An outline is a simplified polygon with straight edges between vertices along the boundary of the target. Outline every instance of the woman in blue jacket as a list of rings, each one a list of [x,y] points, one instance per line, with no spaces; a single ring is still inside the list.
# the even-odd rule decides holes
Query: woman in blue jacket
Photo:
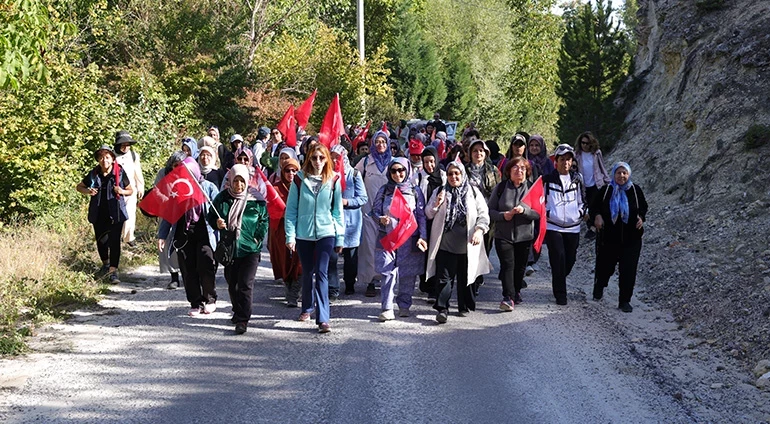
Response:
[[[329,150],[322,144],[317,143],[310,146],[302,171],[297,174],[300,183],[291,185],[287,202],[285,221],[286,245],[290,250],[298,252],[303,270],[302,279],[302,311],[298,321],[308,321],[312,312],[316,309],[316,322],[320,333],[328,333],[331,329],[329,322],[330,318],[328,290],[328,267],[330,258],[334,251],[338,254],[342,252],[344,240],[344,227],[342,215],[343,206],[341,188],[339,180],[335,175]]]
[[[336,164],[339,159],[343,161],[345,185],[342,195],[342,201],[344,212],[344,220],[345,232],[342,252],[344,261],[343,272],[343,279],[345,283],[345,295],[354,294],[354,286],[358,270],[358,248],[360,244],[362,228],[362,217],[361,206],[367,203],[368,198],[361,173],[350,165],[347,151],[343,146],[338,144],[332,148],[332,158]],[[333,299],[338,296],[340,287],[337,269],[337,256],[335,252],[330,259],[329,270],[329,285],[330,295]]]

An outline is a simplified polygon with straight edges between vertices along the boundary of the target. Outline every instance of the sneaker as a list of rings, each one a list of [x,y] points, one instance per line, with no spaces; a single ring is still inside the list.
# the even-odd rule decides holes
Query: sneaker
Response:
[[[500,302],[499,309],[504,312],[510,312],[514,310],[514,303],[510,300],[504,300]]]
[[[136,241],[134,240],[127,242],[127,245],[132,248],[135,248],[137,245]]]
[[[556,303],[557,305],[561,305],[563,306],[568,304],[566,303],[568,303],[566,298],[562,298],[560,299],[556,299]]]
[[[109,273],[109,264],[107,263],[108,264],[103,264],[97,272],[97,274],[96,275],[100,277],[105,276]]]
[[[216,309],[216,304],[212,303],[210,304],[206,304],[202,309],[201,313],[205,314],[209,314],[213,313]]]
[[[427,299],[426,298],[426,303],[430,305],[436,304],[435,303],[436,301],[436,297],[432,295],[429,295]]]
[[[513,298],[513,303],[516,305],[520,304],[523,302],[522,295],[521,297],[520,293],[515,293],[514,300]]]
[[[247,323],[245,322],[240,322],[235,324],[235,334],[243,334],[247,332]]]
[[[173,290],[179,287],[179,282],[177,281],[171,281],[167,286],[166,288],[170,290]]]
[[[301,313],[299,317],[298,316],[298,321],[304,322],[310,320],[311,318],[310,314],[308,313]]]
[[[633,307],[631,306],[629,302],[620,302],[618,307],[621,311],[625,313],[629,313],[633,311]]]
[[[393,320],[395,319],[394,311],[392,310],[385,310],[381,312],[378,317],[379,321],[383,322]]]
[[[321,333],[329,333],[331,330],[331,328],[329,324],[327,323],[320,323],[318,327],[318,332]]]
[[[529,264],[526,268],[525,272],[525,276],[529,276],[533,274],[535,271],[535,269],[530,265]]]
[[[448,314],[447,310],[441,310],[443,311],[439,311],[435,318],[438,323],[442,324],[447,322]]]
[[[410,316],[410,312],[409,308],[402,308],[400,309],[399,310],[399,317],[408,317]]]
[[[469,315],[470,311],[466,310],[459,310],[458,312],[458,316],[461,317],[467,317]]]
[[[521,288],[523,289],[528,287],[528,285],[526,281],[527,280],[522,280],[522,284]]]
[[[596,238],[596,234],[593,230],[589,229],[586,231],[585,238],[588,240],[593,240]]]
[[[117,271],[115,271],[111,273],[109,277],[109,283],[115,285],[119,284],[120,282],[119,277],[118,279]]]
[[[194,307],[196,308],[191,308],[188,313],[188,315],[192,317],[197,316],[201,313],[201,307]]]
[[[355,292],[354,288],[346,288],[345,292],[343,293],[346,295],[351,295],[355,294]]]
[[[365,296],[368,297],[375,297],[376,295],[376,289],[374,284],[372,283],[370,283],[367,287],[365,292]]]
[[[334,295],[335,294],[330,294],[329,297],[329,301],[330,303],[334,303],[339,300],[339,296],[338,294]]]

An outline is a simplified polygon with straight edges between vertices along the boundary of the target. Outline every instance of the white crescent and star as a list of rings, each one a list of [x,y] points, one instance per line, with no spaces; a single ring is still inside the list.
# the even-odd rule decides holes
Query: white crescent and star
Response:
[[[191,197],[194,192],[193,188],[190,182],[184,178],[180,178],[170,183],[170,197],[175,198],[178,196],[185,198],[186,197]],[[185,184],[188,189],[188,194],[181,194],[174,190],[174,189],[177,184]]]

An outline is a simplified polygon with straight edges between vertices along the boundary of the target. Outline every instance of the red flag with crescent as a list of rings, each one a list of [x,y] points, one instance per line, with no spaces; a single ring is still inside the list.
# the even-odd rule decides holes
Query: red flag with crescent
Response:
[[[297,108],[294,115],[300,128],[304,128],[307,126],[312,110],[313,106],[317,93],[317,88],[303,103],[299,108]]]
[[[544,239],[547,228],[544,190],[542,180],[540,176],[521,201],[526,204],[540,215],[540,232],[537,239],[535,241],[533,247],[536,252],[540,252]]]
[[[393,230],[380,240],[381,244],[386,251],[393,252],[403,245],[414,233],[417,229],[417,221],[408,204],[399,189],[395,189],[390,206],[390,215],[399,221]]]
[[[187,211],[206,202],[208,199],[199,184],[192,176],[186,166],[182,165],[177,167],[159,181],[155,186],[143,199],[139,204],[140,208],[151,215],[160,217],[173,224],[177,222]]]

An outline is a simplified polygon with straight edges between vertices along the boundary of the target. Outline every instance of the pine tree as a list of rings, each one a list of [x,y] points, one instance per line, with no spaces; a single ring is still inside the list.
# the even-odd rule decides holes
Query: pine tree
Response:
[[[626,33],[614,21],[611,1],[604,5],[604,0],[597,0],[595,8],[588,4],[566,11],[564,16],[566,28],[563,38],[558,62],[560,85],[558,92],[564,104],[559,108],[558,133],[561,143],[572,143],[581,132],[592,131],[599,139],[602,149],[608,150],[613,146],[622,128],[623,116],[613,103],[619,89],[626,77],[630,58],[628,51]]]
[[[445,105],[441,110],[441,114],[444,118],[463,122],[471,120],[472,116],[477,104],[477,89],[473,79],[470,65],[465,57],[460,54],[459,51],[452,51],[446,56],[445,67],[448,75],[447,82],[447,96]]]

